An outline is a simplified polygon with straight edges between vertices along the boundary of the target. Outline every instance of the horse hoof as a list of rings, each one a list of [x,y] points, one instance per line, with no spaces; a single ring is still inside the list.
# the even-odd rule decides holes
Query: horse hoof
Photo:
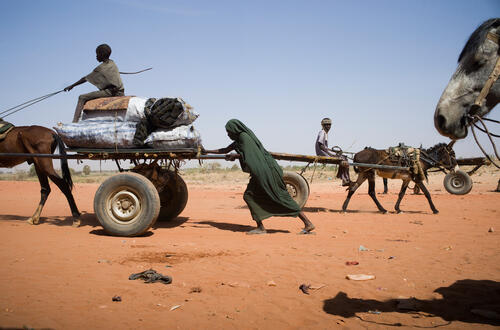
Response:
[[[33,218],[29,218],[27,221],[27,223],[31,224],[32,225],[38,225],[39,221],[40,220],[34,220]]]
[[[387,210],[381,210],[380,211],[382,214],[386,214],[387,212]]]
[[[80,220],[74,220],[72,224],[72,227],[76,228],[80,226],[81,222]]]
[[[438,210],[434,210],[433,213],[433,214],[437,214],[440,212]]]

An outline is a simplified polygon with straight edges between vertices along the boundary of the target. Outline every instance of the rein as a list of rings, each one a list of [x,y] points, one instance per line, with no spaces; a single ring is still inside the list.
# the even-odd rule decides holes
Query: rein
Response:
[[[500,124],[500,121],[486,118],[482,118],[474,113],[474,109],[479,109],[483,104],[493,85],[498,79],[500,75],[500,55],[496,62],[495,66],[484,85],[480,93],[475,100],[474,105],[469,110],[466,116],[468,120],[468,125],[470,126],[476,143],[488,160],[496,167],[500,169],[500,165],[496,164],[490,157],[479,142],[474,128],[486,133],[492,145],[497,160],[500,159],[497,149],[492,137],[500,138],[500,135],[490,133],[484,121],[489,121]],[[500,47],[499,41],[500,37],[497,33],[488,32],[486,38],[496,43]],[[477,121],[482,124],[483,128],[477,126]]]
[[[48,98],[60,93],[64,91],[65,90],[61,90],[42,96],[38,97],[20,104],[0,112],[0,116],[5,117],[6,117],[15,113],[23,109]]]

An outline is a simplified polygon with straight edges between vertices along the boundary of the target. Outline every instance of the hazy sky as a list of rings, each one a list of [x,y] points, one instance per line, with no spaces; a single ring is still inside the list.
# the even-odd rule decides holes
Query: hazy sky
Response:
[[[238,118],[252,128],[269,151],[314,155],[314,144],[323,116],[333,118],[333,127],[330,133],[330,145],[340,145],[344,150],[357,151],[367,146],[385,148],[403,142],[409,145],[428,147],[448,140],[438,134],[433,125],[433,113],[438,100],[456,67],[458,55],[472,31],[486,19],[500,16],[500,0],[346,1],[139,1],[127,0],[47,1],[2,0],[0,4],[0,111],[30,99],[62,89],[90,72],[98,63],[95,58],[95,46],[106,42],[114,49],[111,57],[122,71],[135,71],[152,66],[153,70],[137,75],[122,76],[126,94],[147,97],[182,97],[201,114],[194,126],[200,131],[205,148],[217,148],[230,144],[223,127],[230,118]],[[94,86],[86,83],[66,93],[62,93],[6,118],[17,126],[35,124],[51,127],[58,122],[71,122],[78,95],[94,90]],[[458,143],[455,148],[458,156],[467,157],[481,155],[471,136]],[[498,111],[490,116],[499,120]]]

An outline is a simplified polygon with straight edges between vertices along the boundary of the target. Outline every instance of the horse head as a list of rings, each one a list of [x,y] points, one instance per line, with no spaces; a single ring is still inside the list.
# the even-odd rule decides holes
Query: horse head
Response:
[[[490,112],[500,100],[500,83],[495,83],[495,79],[491,78],[494,72],[500,72],[500,62],[499,58],[500,52],[499,42],[500,32],[500,18],[494,18],[486,21],[472,33],[458,59],[458,66],[443,93],[437,105],[434,116],[435,126],[439,133],[452,139],[461,139],[467,137],[467,129],[471,122],[471,116],[483,116]],[[490,88],[484,88],[490,84]]]
[[[457,164],[455,153],[453,149],[453,145],[456,141],[451,141],[449,144],[439,143],[429,149],[423,150],[425,156],[435,163],[434,165],[440,165],[448,169],[454,168]]]

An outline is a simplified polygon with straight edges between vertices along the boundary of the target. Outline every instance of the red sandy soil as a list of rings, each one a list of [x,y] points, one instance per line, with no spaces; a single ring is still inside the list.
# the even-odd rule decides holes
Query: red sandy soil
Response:
[[[316,226],[316,235],[297,235],[302,226],[298,218],[272,218],[265,221],[269,235],[244,235],[254,224],[242,198],[245,186],[228,184],[196,185],[188,183],[190,197],[186,209],[174,222],[159,222],[143,237],[127,238],[106,236],[94,215],[93,198],[98,184],[77,184],[74,193],[79,209],[85,212],[80,228],[72,228],[69,208],[62,194],[54,186],[38,226],[29,225],[25,221],[34,211],[39,199],[38,182],[0,182],[0,327],[72,329],[123,329],[146,328],[217,329],[302,329],[363,328],[384,329],[399,325],[410,327],[443,327],[448,329],[494,328],[500,325],[500,320],[473,314],[471,310],[485,310],[500,313],[500,269],[499,234],[500,194],[493,192],[499,179],[497,174],[474,176],[474,189],[466,196],[449,195],[442,186],[442,175],[431,177],[429,187],[440,214],[433,215],[424,196],[408,194],[402,202],[403,214],[380,214],[367,194],[366,182],[352,198],[347,214],[338,213],[346,194],[337,181],[312,183],[310,198],[304,210]],[[129,275],[150,268],[174,278],[171,285],[128,280]],[[392,211],[401,182],[392,180],[389,195],[378,195],[382,205]],[[345,278],[349,274],[373,274],[377,278],[367,281],[352,281]],[[298,289],[301,284],[312,285],[308,295]],[[121,296],[122,302],[112,302],[112,296]],[[359,265],[346,266],[346,261],[358,261]],[[377,191],[381,191],[381,181],[377,180]],[[361,244],[369,251],[359,251]]]

